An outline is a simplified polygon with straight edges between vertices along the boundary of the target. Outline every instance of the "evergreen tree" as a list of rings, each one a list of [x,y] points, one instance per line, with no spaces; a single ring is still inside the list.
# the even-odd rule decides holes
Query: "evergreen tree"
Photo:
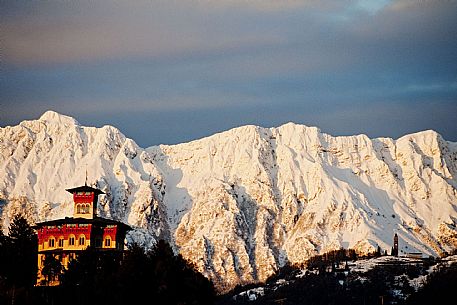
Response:
[[[13,285],[24,287],[30,287],[34,285],[36,281],[37,271],[37,237],[33,229],[22,215],[16,215],[13,220],[9,228],[10,250],[13,259],[9,260],[8,263],[10,265],[8,279]]]
[[[119,288],[118,291],[120,295],[119,300],[124,303],[140,304],[142,299],[143,299],[147,293],[148,297],[155,300],[157,281],[153,274],[151,258],[145,252],[144,248],[136,244],[131,244],[125,254],[117,275],[117,284]]]
[[[20,304],[25,302],[29,293],[36,281],[37,269],[37,239],[34,231],[25,218],[20,215],[16,215],[10,224],[8,236],[4,235],[2,231],[0,234],[0,304]]]
[[[442,266],[434,273],[430,274],[424,286],[416,293],[411,294],[406,303],[407,304],[415,305],[430,304],[451,304],[453,299],[455,299],[455,286],[457,282],[457,263],[455,263],[444,267]]]
[[[152,265],[152,277],[155,281],[156,297],[157,304],[209,304],[213,302],[215,295],[213,286],[209,280],[195,270],[193,265],[190,264],[179,255],[175,256],[171,247],[164,240],[160,240],[150,254]]]
[[[70,260],[66,270],[65,269],[61,277],[61,286],[65,293],[71,293],[77,291],[78,295],[77,303],[84,304],[98,303],[107,304],[116,304],[115,298],[118,293],[116,279],[120,263],[120,253],[109,251],[102,251],[89,246],[86,250],[80,252],[75,259]],[[76,300],[71,301],[76,302]]]
[[[179,255],[176,256],[168,243],[160,239],[152,250],[145,252],[143,248],[137,245],[131,245],[124,255],[124,259],[119,270],[117,283],[120,285],[121,299],[125,298],[124,304],[126,301],[136,304],[141,303],[146,294],[148,298],[154,300],[154,304],[211,304],[215,297],[214,288],[209,280],[195,270],[193,266],[191,265]]]
[[[382,252],[382,251],[379,245],[378,245],[375,255],[376,257],[380,257]]]

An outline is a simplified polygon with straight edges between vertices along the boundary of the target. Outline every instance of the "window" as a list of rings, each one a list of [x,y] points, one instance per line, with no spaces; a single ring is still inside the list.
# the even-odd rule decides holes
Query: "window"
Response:
[[[80,236],[79,239],[79,245],[85,245],[85,237],[84,236]]]
[[[64,246],[64,238],[59,238],[58,243],[58,247],[61,248]]]
[[[55,247],[55,240],[52,236],[51,238],[49,238],[48,242],[48,246],[52,248]]]
[[[90,212],[91,204],[89,203],[83,204],[85,203],[76,205],[76,210],[77,214],[89,214]]]
[[[110,247],[111,245],[111,238],[110,237],[106,237],[105,240],[105,241],[104,243],[105,247]]]
[[[69,237],[69,245],[71,246],[75,245],[75,237],[71,236],[73,237]]]

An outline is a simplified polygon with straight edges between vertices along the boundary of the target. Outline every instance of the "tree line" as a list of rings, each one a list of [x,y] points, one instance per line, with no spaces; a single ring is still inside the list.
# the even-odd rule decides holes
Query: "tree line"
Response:
[[[64,268],[53,254],[46,256],[42,273],[49,282],[58,277],[61,285],[52,287],[35,287],[37,272],[37,238],[33,229],[22,216],[16,216],[10,224],[8,235],[4,235],[0,229],[0,304],[25,305],[32,305],[141,304],[277,304],[361,304],[418,304],[443,303],[450,298],[454,298],[454,287],[457,280],[457,264],[439,268],[428,277],[423,287],[417,292],[411,287],[408,278],[415,278],[426,273],[433,262],[425,263],[421,266],[401,265],[378,266],[363,274],[347,272],[347,261],[353,261],[361,258],[355,251],[344,249],[336,250],[310,258],[304,266],[284,266],[265,283],[264,287],[276,287],[255,301],[244,300],[236,297],[238,293],[259,285],[239,286],[224,296],[217,296],[211,282],[201,274],[188,262],[179,255],[175,255],[170,245],[161,239],[150,251],[133,243],[123,252],[102,251],[90,247],[83,251]],[[290,284],[278,287],[274,286],[279,279],[286,279]],[[309,271],[304,276],[296,277],[305,266]],[[380,256],[382,252],[378,250],[367,257]]]
[[[440,264],[440,259],[424,259],[416,264],[407,264],[397,263],[377,265],[368,271],[353,271],[348,266],[348,261],[378,257],[386,254],[379,250],[363,255],[351,249],[339,249],[311,257],[302,266],[286,265],[281,268],[262,285],[256,284],[245,286],[238,286],[233,290],[219,299],[218,305],[226,305],[287,304],[326,305],[338,304],[365,305],[386,305],[390,304],[405,305],[440,304],[449,304],[451,300],[455,299],[455,285],[457,281],[457,263],[449,264]],[[421,280],[422,286],[416,291],[409,279],[417,279],[428,274],[432,265],[435,265],[435,271]],[[249,296],[248,290],[255,291],[259,286],[263,289],[263,294],[257,294],[253,301]]]

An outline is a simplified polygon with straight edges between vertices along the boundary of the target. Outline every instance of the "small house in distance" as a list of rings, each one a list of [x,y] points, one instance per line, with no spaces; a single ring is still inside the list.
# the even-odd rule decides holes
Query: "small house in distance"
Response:
[[[406,255],[406,257],[411,258],[421,259],[423,258],[423,254],[420,252],[408,252]]]
[[[34,227],[38,235],[38,269],[37,286],[46,285],[51,286],[59,284],[59,277],[50,279],[45,277],[42,273],[46,256],[51,255],[61,262],[62,266],[66,269],[70,260],[76,258],[78,254],[89,246],[101,251],[113,251],[122,254],[126,232],[131,229],[128,225],[118,221],[96,216],[98,197],[101,194],[105,194],[101,190],[86,185],[66,190],[73,195],[74,207],[73,217],[70,217],[38,223]]]

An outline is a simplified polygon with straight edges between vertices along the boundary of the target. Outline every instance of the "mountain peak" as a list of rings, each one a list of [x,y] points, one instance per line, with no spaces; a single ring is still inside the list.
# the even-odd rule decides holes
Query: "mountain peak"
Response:
[[[315,133],[321,133],[321,129],[315,126],[310,126],[293,122],[288,122],[283,124],[278,127],[277,128],[281,130],[288,130],[291,132],[302,132],[306,130],[311,131]]]
[[[457,244],[457,204],[455,195],[457,188],[457,143],[445,141],[434,131],[425,131],[405,136],[397,141],[387,138],[370,139],[364,135],[336,137],[320,132],[319,128],[290,122],[278,127],[267,128],[251,125],[242,126],[187,143],[156,146],[144,150],[112,126],[82,127],[72,118],[49,110],[38,120],[22,122],[20,128],[0,128],[0,215],[4,227],[8,227],[11,217],[20,212],[33,222],[62,218],[72,211],[71,199],[65,189],[83,182],[87,172],[90,183],[103,191],[98,208],[99,215],[125,222],[136,228],[127,239],[150,247],[158,239],[167,239],[180,254],[213,281],[221,292],[241,284],[264,281],[285,263],[301,265],[311,256],[342,248],[368,253],[377,249],[391,250],[394,233],[398,234],[399,255],[407,255],[411,252],[420,252],[425,256],[454,251]]]
[[[57,123],[75,125],[79,125],[79,123],[73,118],[69,116],[67,116],[51,110],[49,110],[44,113],[39,119],[39,121],[42,121],[52,123]]]

